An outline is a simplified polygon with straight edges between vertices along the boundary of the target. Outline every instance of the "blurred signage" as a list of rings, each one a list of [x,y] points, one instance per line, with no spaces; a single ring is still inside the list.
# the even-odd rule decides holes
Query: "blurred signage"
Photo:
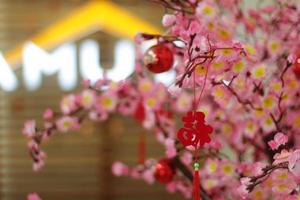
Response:
[[[71,90],[78,85],[78,77],[77,70],[83,79],[88,79],[94,82],[99,79],[103,78],[103,73],[104,71],[99,61],[100,59],[100,46],[96,41],[90,40],[85,40],[79,45],[78,52],[74,43],[65,44],[55,49],[51,54],[31,42],[25,43],[23,50],[23,79],[26,89],[31,90],[36,90],[40,88],[42,84],[42,79],[44,75],[47,76],[57,74],[58,78],[58,84],[62,90]],[[133,44],[127,40],[119,40],[116,44],[114,51],[113,65],[110,69],[106,70],[107,77],[112,80],[119,81],[129,76],[134,70],[134,63],[135,57]],[[19,81],[9,65],[1,53],[0,58],[0,86],[6,91],[13,91],[17,89]],[[77,60],[77,54],[79,58]],[[77,68],[78,65],[79,71]]]
[[[51,54],[31,42],[27,42],[24,46],[22,55],[23,59],[23,79],[25,88],[31,91],[39,89],[42,85],[43,76],[48,76],[57,74],[58,78],[58,84],[62,90],[68,91],[74,89],[78,84],[78,73],[84,79],[89,79],[93,83],[99,79],[103,78],[104,70],[100,63],[100,44],[93,40],[85,40],[79,44],[79,48],[76,48],[75,43],[67,43],[55,49]],[[116,44],[114,50],[113,66],[105,72],[108,79],[115,81],[119,81],[124,79],[134,72],[135,52],[133,44],[128,40],[119,40]],[[4,91],[15,91],[18,87],[19,82],[14,72],[4,58],[2,54],[0,54],[0,85]],[[155,79],[168,85],[175,79],[175,73],[172,69],[172,71],[160,74],[155,76]],[[154,44],[146,44],[145,49]]]

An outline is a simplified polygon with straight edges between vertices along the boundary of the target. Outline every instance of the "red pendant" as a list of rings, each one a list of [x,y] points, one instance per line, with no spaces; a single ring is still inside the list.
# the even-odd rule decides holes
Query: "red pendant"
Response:
[[[155,172],[154,175],[157,181],[164,184],[170,183],[173,179],[175,172],[175,170],[171,163],[166,159],[162,159],[156,164],[155,168]]]
[[[148,69],[149,70],[154,73],[161,73],[170,70],[173,65],[173,54],[172,52],[166,45],[162,44],[158,44],[153,46],[147,50],[144,56],[144,64]]]
[[[209,135],[213,132],[213,128],[209,125],[205,124],[205,117],[204,113],[200,112],[196,112],[190,111],[182,118],[183,124],[184,122],[184,127],[180,129],[179,130],[177,134],[178,140],[185,146],[194,146],[196,150],[199,146],[203,147],[205,143],[209,143],[211,139]]]

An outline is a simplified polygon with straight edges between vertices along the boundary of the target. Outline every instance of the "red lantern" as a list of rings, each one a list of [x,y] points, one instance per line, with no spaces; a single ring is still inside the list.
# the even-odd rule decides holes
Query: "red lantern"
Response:
[[[295,75],[298,80],[300,80],[300,57],[299,55],[296,59],[295,63],[294,63],[292,68]]]
[[[173,54],[169,48],[166,45],[162,44],[158,44],[153,46],[147,50],[144,56],[144,64],[148,69],[149,70],[154,73],[160,73],[168,71],[172,67],[173,63]]]
[[[162,159],[156,164],[155,168],[155,172],[154,175],[157,181],[164,184],[170,183],[173,179],[175,172],[175,170],[173,166],[170,162],[170,161],[166,159]]]

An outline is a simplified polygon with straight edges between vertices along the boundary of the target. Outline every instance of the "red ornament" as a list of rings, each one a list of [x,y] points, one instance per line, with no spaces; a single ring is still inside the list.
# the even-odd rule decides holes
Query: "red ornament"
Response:
[[[168,71],[172,67],[173,63],[173,54],[169,48],[166,45],[162,44],[158,44],[153,46],[147,50],[144,56],[144,64],[148,69],[149,70],[154,73],[160,73]]]
[[[156,165],[155,167],[155,171],[154,176],[158,182],[165,184],[170,183],[172,181],[175,174],[175,170],[173,165],[171,164],[169,160],[165,159],[161,159]]]
[[[184,127],[178,130],[177,136],[179,140],[184,146],[188,146],[193,145],[197,150],[199,143],[202,147],[205,143],[209,143],[211,139],[209,135],[210,134],[212,133],[213,129],[210,125],[206,125],[205,122],[205,117],[204,113],[200,112],[196,112],[190,111],[182,118],[183,124],[184,122]]]
[[[295,63],[294,63],[292,68],[295,75],[298,80],[300,80],[300,57],[299,55],[296,59]]]
[[[142,123],[145,119],[145,114],[146,116],[145,111],[145,110],[144,106],[142,102],[139,102],[136,107],[134,114],[133,114],[135,119],[139,122]]]

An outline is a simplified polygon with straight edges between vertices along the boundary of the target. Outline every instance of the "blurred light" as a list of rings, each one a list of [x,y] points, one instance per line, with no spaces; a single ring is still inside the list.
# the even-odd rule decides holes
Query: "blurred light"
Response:
[[[167,86],[169,86],[173,84],[176,78],[176,73],[174,69],[170,69],[172,70],[166,72],[155,75],[154,77],[157,82],[160,82]]]
[[[66,44],[56,49],[52,56],[54,60],[56,63],[58,71],[58,81],[61,88],[62,89],[67,91],[75,88],[77,84],[77,78],[76,57],[76,49],[75,44]]]
[[[129,41],[125,40],[121,40],[116,43],[114,57],[113,61],[114,65],[110,69],[106,70],[107,74],[107,78],[114,81],[119,81],[124,79],[134,72],[134,66],[135,54],[133,44]],[[93,84],[98,80],[103,78],[103,74],[104,70],[100,63],[100,52],[99,47],[97,42],[92,40],[85,40],[80,47],[80,73],[84,79],[89,79]]]
[[[3,56],[1,52],[0,54],[0,84],[3,89],[3,90],[8,91],[12,91],[16,89],[18,85],[18,81],[16,77],[11,68],[6,61]]]
[[[52,75],[58,72],[58,78],[60,86],[64,90],[69,90],[73,89],[76,85],[77,81],[76,64],[76,48],[74,44],[66,44],[56,49],[51,55],[47,52],[31,42],[27,42],[24,46],[23,55],[23,76],[25,87],[29,90],[36,90],[41,86],[42,82],[42,75]]]
[[[108,78],[114,81],[118,81],[122,80],[126,78],[134,72],[135,68],[134,69],[135,61],[135,52],[133,44],[129,41],[125,40],[120,40],[122,41],[117,42],[114,55],[115,57],[114,61],[114,65],[111,69],[107,71],[107,74]]]
[[[100,66],[99,61],[100,63],[100,58],[99,60],[100,54],[99,47],[97,42],[93,40],[84,40],[80,46],[79,60],[80,64],[80,72],[82,76],[84,79],[88,79],[93,83],[94,83],[99,79],[103,78],[103,70]]]

